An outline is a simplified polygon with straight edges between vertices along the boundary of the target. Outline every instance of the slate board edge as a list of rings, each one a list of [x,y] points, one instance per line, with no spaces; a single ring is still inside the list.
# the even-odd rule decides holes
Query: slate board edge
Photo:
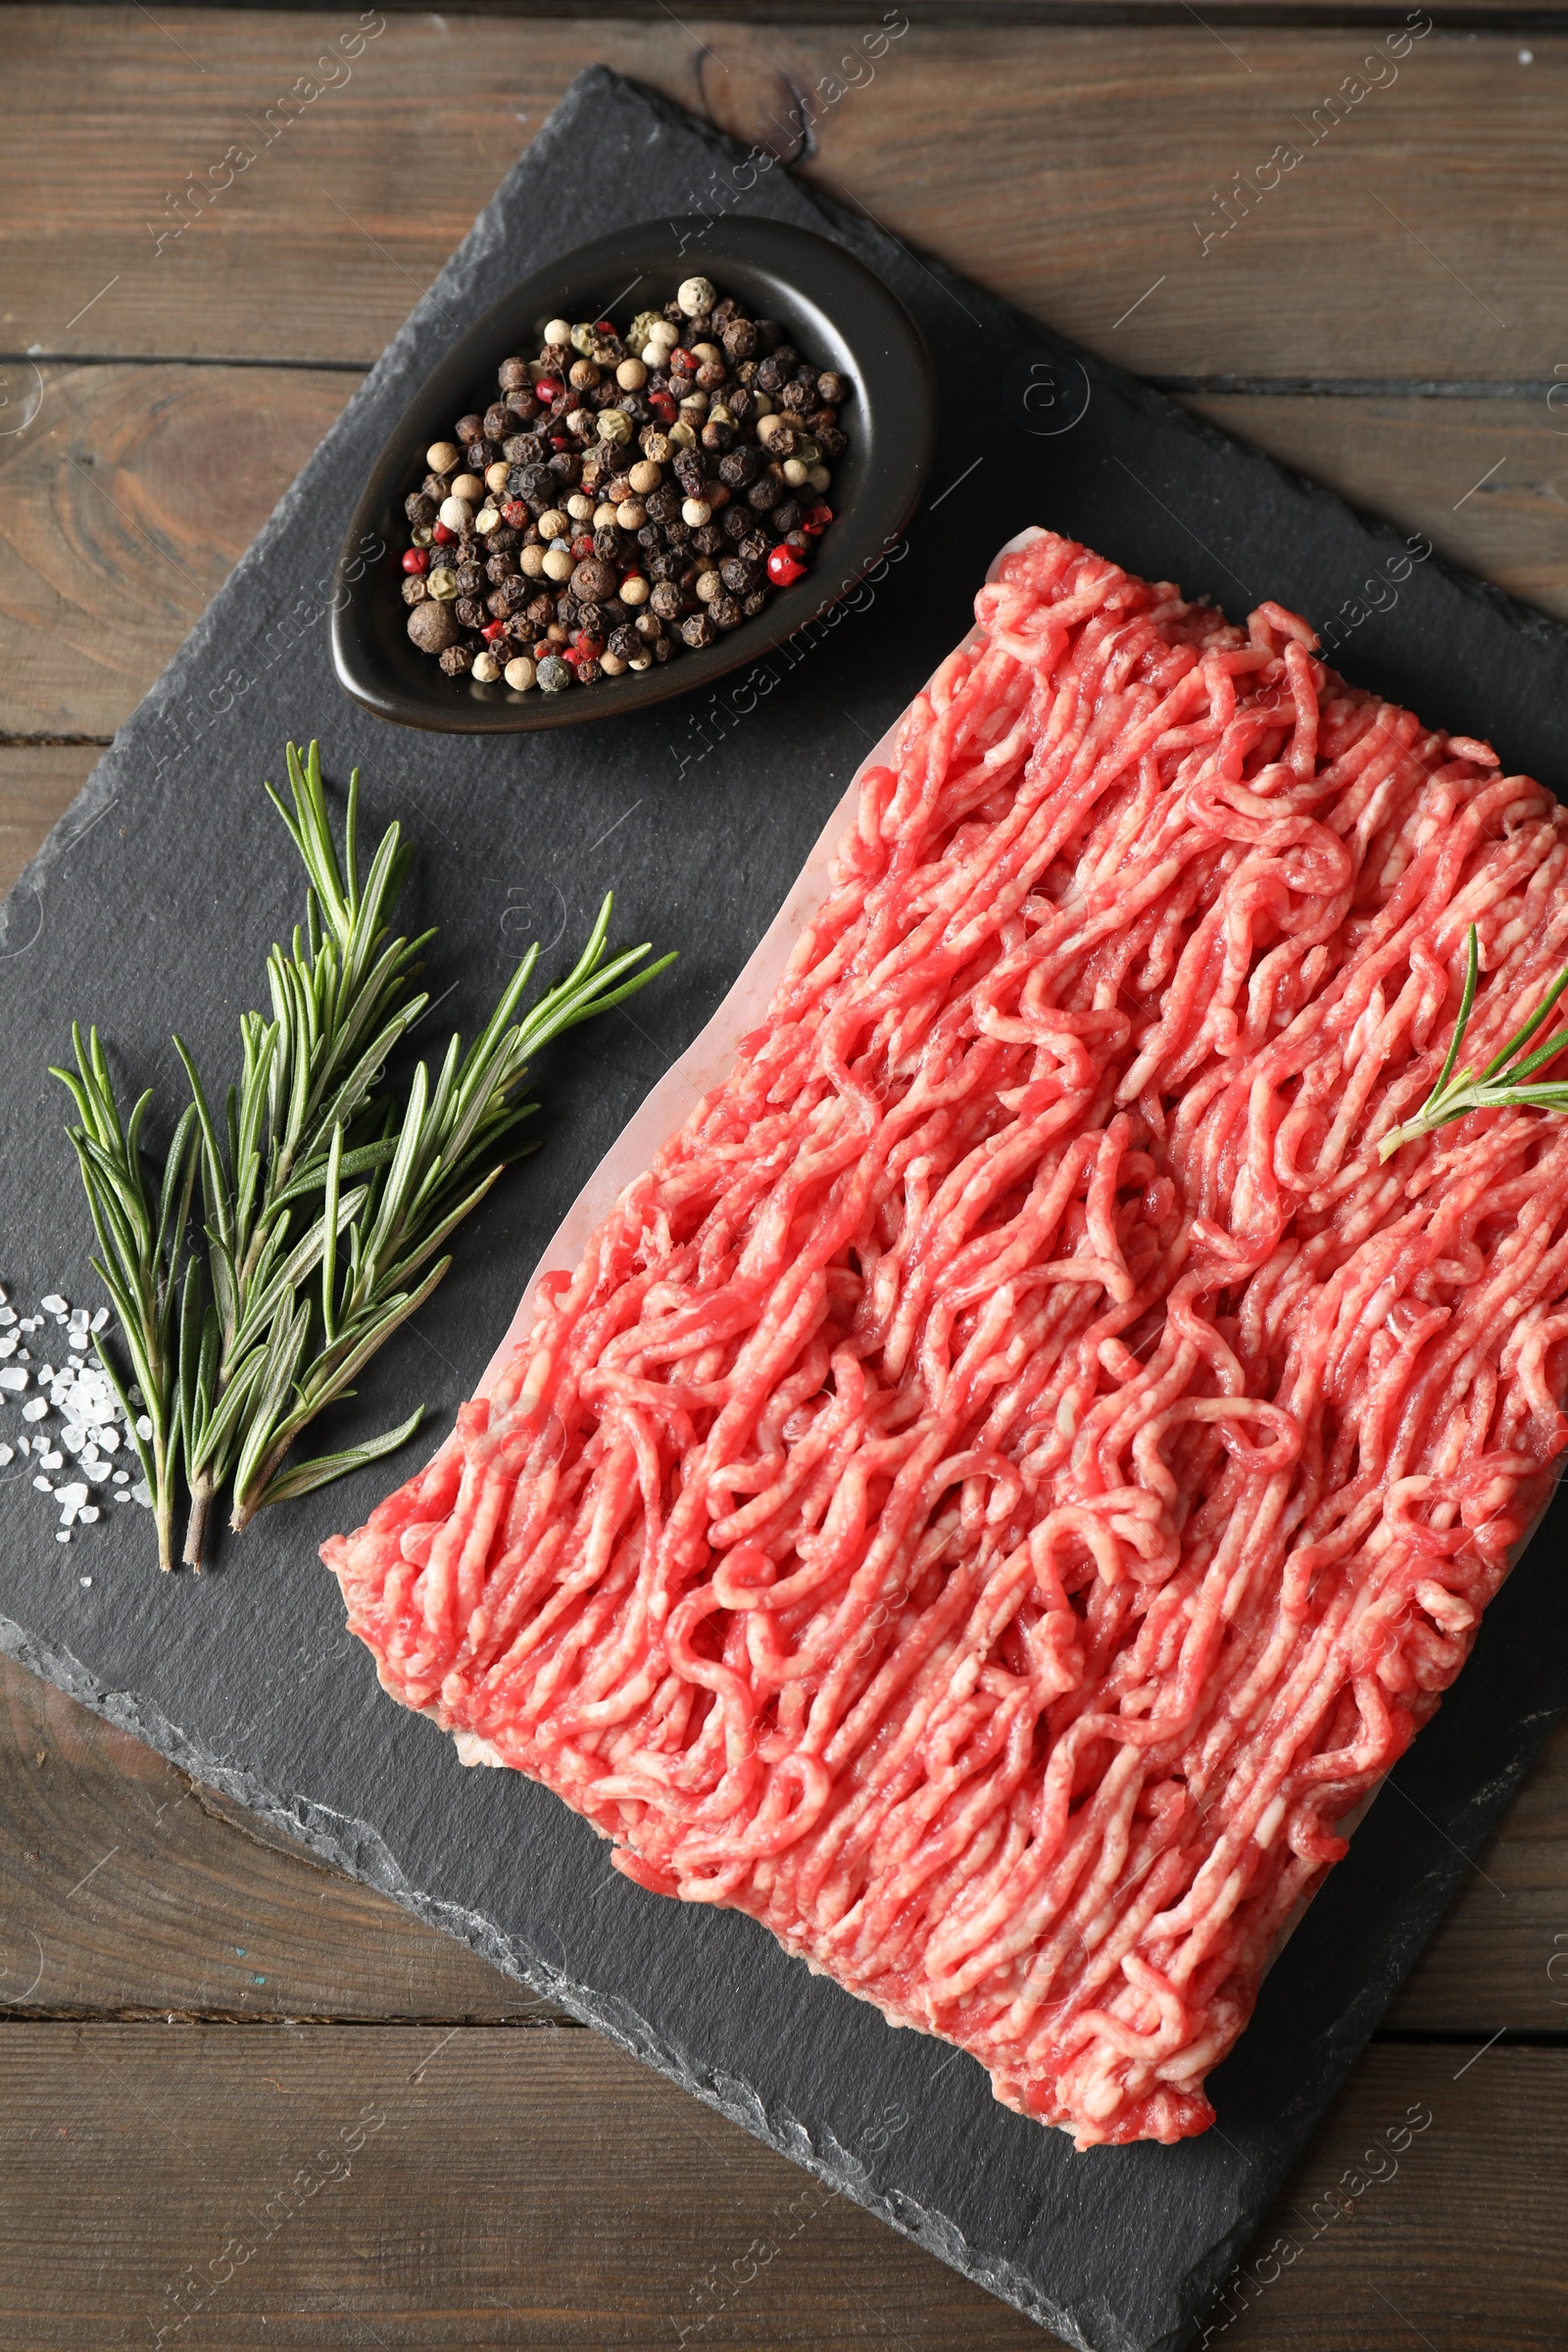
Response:
[[[1067,2313],[1043,2300],[1029,2275],[999,2257],[980,2255],[942,2213],[920,2207],[902,2191],[896,2203],[868,2186],[860,2160],[835,2139],[819,2151],[804,2124],[784,2110],[771,2111],[750,2086],[723,2073],[700,2075],[684,2065],[648,2021],[621,2001],[610,2005],[518,1940],[503,1936],[484,1916],[422,1892],[406,1879],[375,1828],[307,1800],[288,1801],[257,1778],[222,1762],[182,1729],[126,1691],[108,1690],[73,1653],[35,1638],[0,1613],[0,1653],[151,1748],[187,1776],[228,1797],[322,1861],[387,1896],[430,1927],[462,1942],[506,1975],[560,2006],[620,2049],[821,2180],[1081,2352],[1173,2352],[1190,2331],[1185,2326],[1152,2345],[1122,2332],[1086,2337]],[[1235,2235],[1236,2244],[1251,2237],[1256,2226],[1248,2221]]]
[[[0,1617],[0,1648],[334,1863],[340,1865],[603,2032],[621,2047],[857,2201],[992,2292],[1075,2344],[1108,2352],[1136,2344],[1141,2352],[1167,2352],[1190,2333],[1191,2322],[1158,2338],[1133,2337],[1105,2309],[1081,2309],[1076,2327],[1015,2265],[980,2253],[949,2221],[903,2196],[896,2203],[867,2189],[837,2140],[820,2156],[793,2116],[767,2111],[756,2093],[720,2075],[705,2081],[674,2059],[645,2021],[621,2001],[610,2006],[500,1934],[483,1918],[410,1886],[373,1827],[320,1806],[289,1804],[240,1771],[209,1761],[186,1734],[123,1692],[101,1688],[69,1652],[40,1642]],[[499,192],[347,403],[338,422],[348,424],[404,361],[409,345],[435,319],[453,324],[445,306],[493,251],[503,231]],[[1431,1918],[1339,2019],[1335,2039],[1346,2051],[1331,2092],[1297,2103],[1316,2122],[1451,1896],[1469,1856],[1427,1875],[1436,1896]],[[547,159],[574,109],[599,95],[622,93],[727,164],[741,149],[658,93],[597,66],[577,76],[525,154]],[[1077,359],[1099,393],[1216,450],[1239,445],[1223,428],[1030,319],[1040,345]],[[24,872],[12,899],[47,883],[52,865],[112,804],[118,737]],[[1432,564],[1472,602],[1508,620],[1532,643],[1560,649],[1568,639],[1563,625],[1435,556]],[[809,210],[842,241],[884,270],[894,239],[785,172],[793,202]],[[1245,442],[1247,455],[1319,507],[1352,515],[1359,529],[1392,548],[1404,544],[1396,528]],[[132,718],[155,724],[174,698],[173,674],[220,640],[227,587],[202,616]],[[263,567],[274,542],[313,491],[321,455],[314,453],[229,578],[231,586]],[[1196,2313],[1261,2221],[1261,2212],[1197,2254],[1184,2281]],[[948,290],[959,286],[1000,320],[1020,318],[1016,309],[943,265],[917,264]],[[1475,1794],[1472,1811],[1494,1819],[1530,1760],[1524,1752],[1506,1773]],[[1532,1721],[1532,1750],[1555,1713]]]

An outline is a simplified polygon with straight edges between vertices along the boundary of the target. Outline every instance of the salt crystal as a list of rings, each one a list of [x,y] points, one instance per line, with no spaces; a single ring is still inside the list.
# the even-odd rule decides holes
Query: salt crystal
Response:
[[[8,1358],[16,1353],[20,1343],[16,1334],[7,1334],[4,1338],[0,1338],[0,1358]]]
[[[81,1587],[86,1588],[90,1588],[93,1581],[90,1575],[80,1577],[78,1581]]]
[[[62,1528],[56,1531],[56,1542],[63,1544],[69,1544],[73,1539],[70,1529]]]
[[[130,1488],[130,1497],[142,1507],[150,1508],[152,1504],[152,1496],[145,1481],[138,1481]]]
[[[98,1505],[88,1504],[82,1507],[78,1514],[79,1520],[84,1524],[96,1523],[100,1515]]]
[[[15,1325],[18,1320],[15,1310],[8,1305],[0,1307],[0,1327],[9,1327]]]
[[[40,1304],[47,1313],[54,1315],[64,1314],[69,1311],[67,1300],[57,1293],[51,1293],[41,1299]]]
[[[118,1450],[121,1442],[119,1430],[111,1425],[98,1433],[96,1442],[103,1450],[110,1452]]]
[[[129,1484],[129,1474],[122,1470],[118,1470],[113,1473],[113,1482],[116,1488],[123,1488]]]
[[[50,1450],[39,1457],[45,1469],[57,1469],[63,1466],[64,1456],[60,1450]]]
[[[48,1400],[42,1397],[35,1397],[27,1402],[23,1408],[23,1417],[29,1422],[40,1420],[46,1415],[49,1409]]]
[[[31,1452],[31,1440],[24,1434],[20,1434],[18,1441],[18,1446],[20,1451],[25,1455]]]
[[[83,1456],[80,1466],[86,1471],[87,1477],[95,1484],[101,1484],[109,1478],[110,1472],[108,1463],[101,1460],[95,1460],[89,1464]]]
[[[14,1459],[14,1448],[6,1444],[0,1443],[0,1467],[7,1465]]]
[[[74,1453],[79,1450],[86,1441],[86,1431],[79,1425],[72,1421],[66,1425],[61,1434],[61,1441],[66,1447]]]
[[[88,1328],[94,1333],[98,1333],[106,1327],[109,1320],[109,1309],[101,1306],[92,1317]]]
[[[88,1489],[85,1484],[74,1482],[59,1487],[56,1496],[62,1507],[62,1524],[69,1526],[88,1499]]]
[[[19,1366],[8,1365],[0,1369],[0,1390],[16,1393],[21,1393],[27,1388],[29,1375],[26,1370]]]
[[[54,1366],[46,1362],[40,1369],[39,1376],[40,1385],[53,1382],[56,1377],[56,1371]]]
[[[17,1360],[20,1364],[30,1365],[32,1360],[29,1350],[23,1347],[18,1353]]]
[[[83,1307],[77,1307],[71,1310],[69,1320],[72,1325],[87,1326],[89,1321],[88,1310]]]
[[[2,1304],[8,1299],[8,1295],[3,1286],[0,1286],[0,1304]]]
[[[54,1489],[52,1483],[46,1476],[38,1475],[32,1481],[32,1485],[35,1491],[47,1494],[53,1493]]]
[[[153,1433],[152,1419],[145,1412],[138,1416],[135,1426],[137,1434],[145,1441],[151,1440]],[[4,1384],[5,1376],[0,1373],[0,1384]]]
[[[95,1462],[99,1459],[99,1448],[95,1443],[87,1442],[80,1446],[80,1455],[83,1466]]]

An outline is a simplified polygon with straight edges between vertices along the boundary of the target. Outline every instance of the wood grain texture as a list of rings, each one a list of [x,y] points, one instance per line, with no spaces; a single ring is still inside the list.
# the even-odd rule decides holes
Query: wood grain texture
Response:
[[[100,744],[0,745],[0,895],[6,892],[78,791],[102,753]],[[4,649],[4,624],[0,621],[0,649]]]
[[[779,77],[812,98],[810,176],[1069,333],[1144,371],[1549,380],[1564,345],[1559,256],[1568,156],[1558,132],[1568,89],[1568,38],[1502,33],[1438,30],[1380,66],[1369,29],[1168,25],[917,23],[877,61],[849,68],[855,27],[797,22],[749,25],[698,17],[492,17],[392,16],[357,58],[324,68],[339,21],[285,13],[80,9],[64,42],[52,9],[17,7],[6,14],[12,174],[28,195],[0,221],[0,338],[9,352],[245,356],[369,362],[574,74],[596,57],[690,105],[727,81],[723,115],[745,128]],[[1215,199],[1285,144],[1301,152],[1271,191],[1239,198],[1229,235]],[[175,201],[193,172],[212,197]]]
[[[177,2343],[183,2352],[232,2352],[251,2346],[700,2347],[707,2352],[888,2345],[902,2352],[1022,2352],[1053,2340],[922,2251],[591,2034],[545,2031],[11,2024],[0,2032],[0,2194],[28,2215],[28,2232],[0,2234],[0,2345],[43,2352]],[[1337,2108],[1213,2324],[1228,2352],[1403,2352],[1417,2334],[1447,2352],[1532,2352],[1564,2341],[1563,2153],[1568,2140],[1568,2052],[1494,2050],[1468,2066],[1448,2048],[1375,2050]]]
[[[52,1687],[0,1656],[0,2010],[25,2015],[90,2012],[229,2016],[520,2020],[556,2014],[513,1980],[377,1893],[314,1859]]]
[[[0,446],[0,740],[70,732],[108,738],[147,691],[352,392],[355,372],[162,364],[51,367],[36,426]],[[1228,395],[1189,401],[1200,414],[1405,529],[1426,531],[1441,554],[1568,620],[1568,429],[1543,397],[1519,400]],[[20,786],[0,769],[0,852],[18,868],[40,769],[22,769]],[[998,539],[1032,518],[999,513]]]
[[[26,432],[0,441],[0,736],[109,735],[135,707],[205,609],[358,382],[358,375],[311,370],[62,366],[42,369],[43,403]]]

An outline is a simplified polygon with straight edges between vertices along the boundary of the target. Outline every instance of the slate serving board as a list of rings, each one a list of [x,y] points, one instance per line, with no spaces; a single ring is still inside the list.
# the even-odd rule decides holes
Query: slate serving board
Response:
[[[614,1134],[724,995],[862,754],[965,627],[974,589],[1001,539],[1039,520],[1241,613],[1271,595],[1322,620],[1398,562],[1401,540],[773,171],[738,193],[735,149],[652,96],[597,68],[579,78],[387,352],[0,911],[0,1070],[8,1120],[0,1182],[0,1279],[24,1309],[51,1290],[98,1302],[51,1062],[65,1056],[73,1014],[104,1026],[124,1087],[177,1092],[167,1033],[177,1020],[209,1074],[228,1067],[236,1015],[259,999],[264,952],[299,905],[294,856],[259,786],[281,771],[284,738],[318,735],[331,778],[362,762],[368,822],[403,816],[418,849],[407,915],[442,922],[432,985],[453,991],[438,1019],[473,1028],[531,937],[564,958],[608,883],[618,888],[618,933],[682,949],[676,972],[543,1066],[542,1148],[473,1220],[452,1274],[407,1338],[379,1359],[340,1432],[387,1427],[424,1396],[438,1437],[476,1379],[546,1240]],[[1193,2142],[1087,2154],[996,2106],[979,2067],[812,1978],[748,1919],[664,1903],[610,1872],[602,1844],[551,1795],[511,1774],[464,1771],[448,1740],[381,1695],[315,1547],[367,1513],[390,1483],[386,1466],[265,1518],[202,1580],[157,1577],[147,1514],[122,1506],[67,1547],[19,1463],[0,1486],[0,1642],[13,1655],[530,1983],[1000,2295],[1090,2352],[1153,2352],[1179,2344],[1265,2211],[1568,1693],[1563,1509],[1555,1508],[1491,1613],[1460,1684],[1396,1772],[1266,1983],[1253,2025],[1213,2082],[1220,2129]],[[474,741],[398,732],[349,706],[329,676],[324,614],[340,534],[380,441],[438,354],[518,275],[623,221],[698,209],[786,218],[844,241],[882,273],[920,322],[942,381],[944,420],[930,502],[883,571],[816,641],[698,701],[556,734]],[[1341,665],[1560,786],[1556,716],[1568,703],[1568,634],[1430,559],[1348,641]],[[671,240],[671,281],[702,262]]]

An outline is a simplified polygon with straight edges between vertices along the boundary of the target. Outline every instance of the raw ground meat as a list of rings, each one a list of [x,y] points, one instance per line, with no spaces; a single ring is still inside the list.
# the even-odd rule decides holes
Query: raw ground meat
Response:
[[[1550,1482],[1568,1331],[1568,1128],[1542,1110],[1481,1112],[1379,1162],[1377,1140],[1423,1103],[1450,1037],[1472,922],[1485,969],[1466,1057],[1487,1060],[1568,958],[1568,817],[1543,787],[1326,670],[1304,622],[1264,604],[1246,630],[1049,533],[1007,557],[976,602],[982,631],[910,706],[892,765],[869,768],[822,907],[736,1064],[598,1229],[575,1271],[540,1281],[533,1331],[427,1468],[324,1553],[387,1689],[484,1755],[540,1779],[615,1841],[615,1862],[645,1888],[745,1910],[842,1985],[978,2057],[1004,2102],[1092,2142],[1181,2138],[1211,2122],[1202,2079],[1240,2034],[1285,1923],[1346,1847],[1336,1833],[1437,1706]]]

